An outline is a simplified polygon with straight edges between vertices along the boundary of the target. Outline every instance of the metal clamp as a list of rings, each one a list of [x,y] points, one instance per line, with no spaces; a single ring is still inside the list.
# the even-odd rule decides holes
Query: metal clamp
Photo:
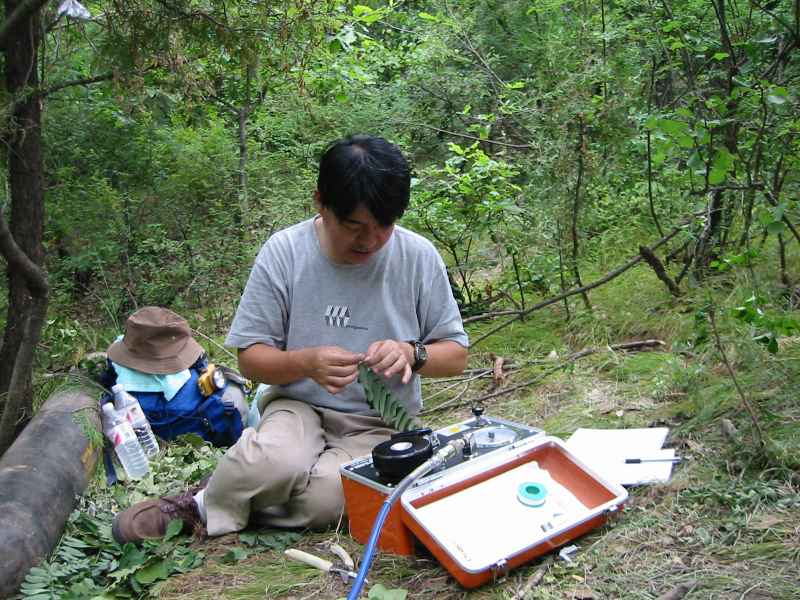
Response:
[[[509,570],[508,563],[506,559],[502,559],[492,565],[491,570],[493,574],[493,582],[500,582],[504,581],[505,577]]]

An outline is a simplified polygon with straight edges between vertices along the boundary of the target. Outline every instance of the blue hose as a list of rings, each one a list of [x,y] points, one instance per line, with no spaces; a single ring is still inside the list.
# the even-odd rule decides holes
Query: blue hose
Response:
[[[353,583],[353,586],[348,596],[348,600],[356,600],[358,597],[365,581],[373,558],[375,549],[382,527],[387,516],[392,507],[386,500],[382,505],[381,509],[377,517],[367,544],[365,549],[365,553],[358,571],[357,576]]]

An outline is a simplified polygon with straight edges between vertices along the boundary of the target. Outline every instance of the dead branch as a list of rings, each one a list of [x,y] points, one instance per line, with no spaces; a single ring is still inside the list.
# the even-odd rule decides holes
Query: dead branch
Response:
[[[658,278],[660,280],[666,284],[670,292],[674,296],[681,296],[681,290],[677,285],[667,274],[663,264],[653,251],[646,246],[640,245],[640,254],[643,258],[651,267]]]
[[[524,587],[519,590],[512,598],[512,600],[522,600],[535,586],[539,584],[547,572],[554,562],[554,557],[550,554],[529,580]]]
[[[669,592],[661,595],[655,600],[679,600],[699,585],[697,580],[691,580],[678,585]]]
[[[551,374],[564,368],[573,362],[604,349],[615,351],[642,350],[646,348],[661,347],[666,345],[664,341],[652,339],[642,341],[623,343],[605,347],[591,347],[567,356],[561,363],[547,370],[530,380],[500,391],[493,392],[461,403],[448,402],[440,406],[434,407],[420,413],[420,415],[440,411],[447,407],[459,407],[471,405],[501,396],[535,384]]]
[[[515,316],[482,335],[472,342],[469,347],[473,347],[491,335],[522,318],[528,314],[574,295],[581,294],[598,287],[614,279],[635,265],[643,259],[640,253],[638,256],[616,270],[597,280],[584,286],[561,293],[522,311],[516,311]],[[649,248],[652,252],[682,231],[684,227],[696,218],[707,213],[706,210],[695,214],[685,220]],[[464,319],[465,323],[470,321]],[[478,320],[476,317],[471,320]]]
[[[493,381],[487,391],[495,391],[505,389],[507,381],[503,373],[503,366],[505,362],[505,357],[497,356],[490,352],[490,356],[493,362],[493,370],[492,368]]]

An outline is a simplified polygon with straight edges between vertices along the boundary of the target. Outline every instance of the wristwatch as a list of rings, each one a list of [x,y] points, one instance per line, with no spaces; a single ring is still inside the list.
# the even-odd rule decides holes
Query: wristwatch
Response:
[[[410,340],[406,342],[412,345],[414,349],[414,358],[415,362],[412,366],[412,373],[422,368],[426,364],[427,360],[427,352],[422,342],[417,340]]]

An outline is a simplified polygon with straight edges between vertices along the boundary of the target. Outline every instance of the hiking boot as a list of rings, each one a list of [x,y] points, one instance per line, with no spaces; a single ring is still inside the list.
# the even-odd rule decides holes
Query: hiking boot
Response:
[[[195,494],[206,487],[211,475],[204,478],[197,487],[181,493],[149,500],[135,504],[118,515],[114,520],[112,527],[112,533],[115,540],[123,546],[128,541],[138,546],[143,540],[150,539],[160,540],[166,535],[168,525],[171,521],[179,519],[183,521],[184,527],[193,527],[201,522],[198,506],[194,498]]]

